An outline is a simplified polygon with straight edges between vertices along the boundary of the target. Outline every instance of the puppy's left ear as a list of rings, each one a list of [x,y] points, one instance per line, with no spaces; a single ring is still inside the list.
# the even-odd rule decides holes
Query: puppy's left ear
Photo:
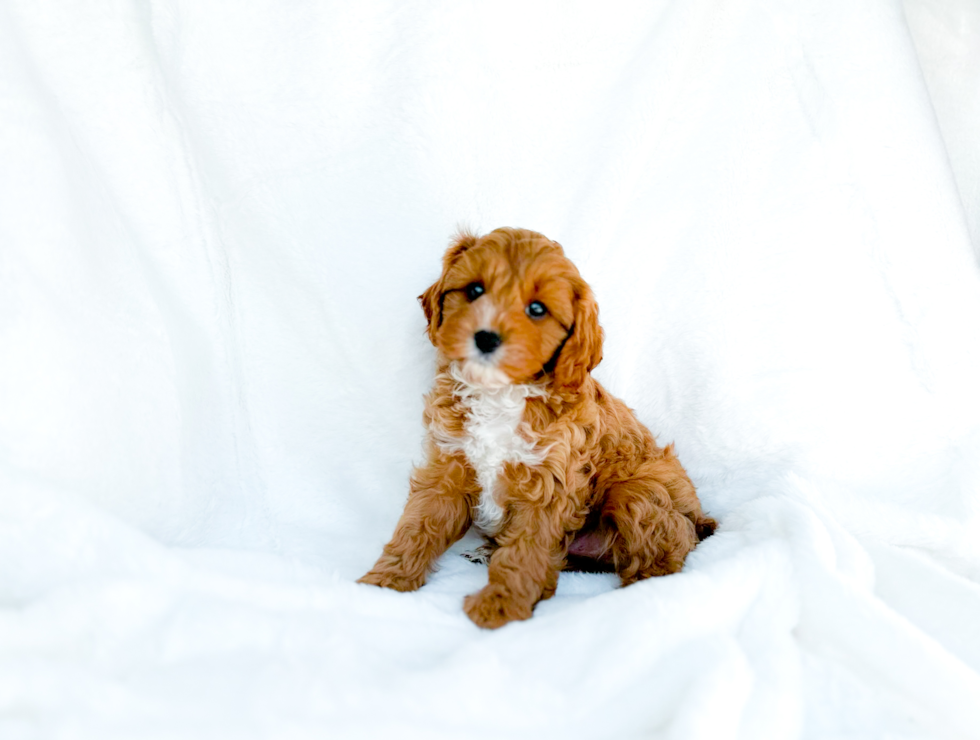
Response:
[[[460,231],[453,239],[443,257],[443,269],[439,279],[418,297],[428,323],[427,332],[431,342],[435,343],[435,333],[442,322],[442,299],[444,278],[449,269],[460,256],[468,249],[477,243],[478,237],[466,231]]]
[[[576,298],[574,306],[574,320],[571,331],[560,352],[554,371],[554,381],[557,386],[575,390],[584,383],[590,371],[601,362],[602,354],[603,332],[598,321],[598,307],[593,294],[588,285],[583,282],[576,286]]]

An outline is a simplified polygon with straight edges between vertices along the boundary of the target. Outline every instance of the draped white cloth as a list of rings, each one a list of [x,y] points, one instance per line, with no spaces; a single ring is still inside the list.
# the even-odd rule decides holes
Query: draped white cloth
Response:
[[[760,738],[976,737],[980,726],[980,274],[980,8],[968,0],[771,0],[616,3],[290,2],[7,0],[0,5],[0,736],[7,738],[607,737]],[[683,573],[618,589],[610,575],[567,574],[530,621],[484,633],[467,621],[460,602],[486,580],[486,569],[449,552],[423,590],[406,595],[355,584],[391,533],[420,453],[422,401],[434,360],[415,298],[437,276],[440,254],[456,225],[532,227],[561,242],[596,292],[608,341],[596,375],[678,453],[721,529],[692,554]]]

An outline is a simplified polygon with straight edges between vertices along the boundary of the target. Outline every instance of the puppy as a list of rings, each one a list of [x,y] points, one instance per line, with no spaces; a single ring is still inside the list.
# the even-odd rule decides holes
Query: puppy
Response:
[[[557,243],[529,230],[500,228],[482,237],[461,233],[444,255],[442,276],[419,297],[428,323],[428,335],[437,350],[437,371],[433,389],[425,398],[426,462],[413,471],[406,508],[379,560],[359,582],[406,591],[419,589],[437,558],[473,525],[489,540],[489,585],[464,600],[464,610],[473,622],[486,629],[529,618],[536,603],[554,594],[559,572],[573,559],[616,571],[624,584],[681,570],[686,556],[717,524],[703,513],[695,489],[670,446],[662,449],[625,404],[608,393],[589,373],[602,359],[602,336],[594,294]]]

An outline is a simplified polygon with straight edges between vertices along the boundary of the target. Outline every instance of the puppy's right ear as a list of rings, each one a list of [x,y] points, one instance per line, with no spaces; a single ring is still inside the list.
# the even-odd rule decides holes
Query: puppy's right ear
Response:
[[[453,239],[443,258],[443,268],[441,277],[423,293],[418,298],[428,322],[427,333],[431,342],[435,345],[435,333],[442,323],[443,280],[449,269],[462,254],[477,243],[478,237],[462,229]]]
[[[422,307],[427,321],[427,334],[431,342],[435,345],[435,332],[441,322],[441,297],[442,293],[441,288],[442,278],[432,285],[417,298]]]

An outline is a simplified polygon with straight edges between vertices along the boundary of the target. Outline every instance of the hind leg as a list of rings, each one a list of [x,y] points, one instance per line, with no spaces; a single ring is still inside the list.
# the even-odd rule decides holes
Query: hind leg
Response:
[[[643,475],[651,477],[666,489],[675,508],[693,522],[699,540],[704,540],[713,533],[717,525],[714,519],[705,515],[693,484],[674,452],[673,443],[659,450],[658,454],[644,464],[641,469]]]
[[[698,542],[698,535],[692,518],[676,508],[666,486],[661,482],[649,476],[641,476],[609,486],[602,509],[602,528],[607,536],[608,546],[607,555],[625,586],[645,578],[677,572],[682,568],[685,558]]]

